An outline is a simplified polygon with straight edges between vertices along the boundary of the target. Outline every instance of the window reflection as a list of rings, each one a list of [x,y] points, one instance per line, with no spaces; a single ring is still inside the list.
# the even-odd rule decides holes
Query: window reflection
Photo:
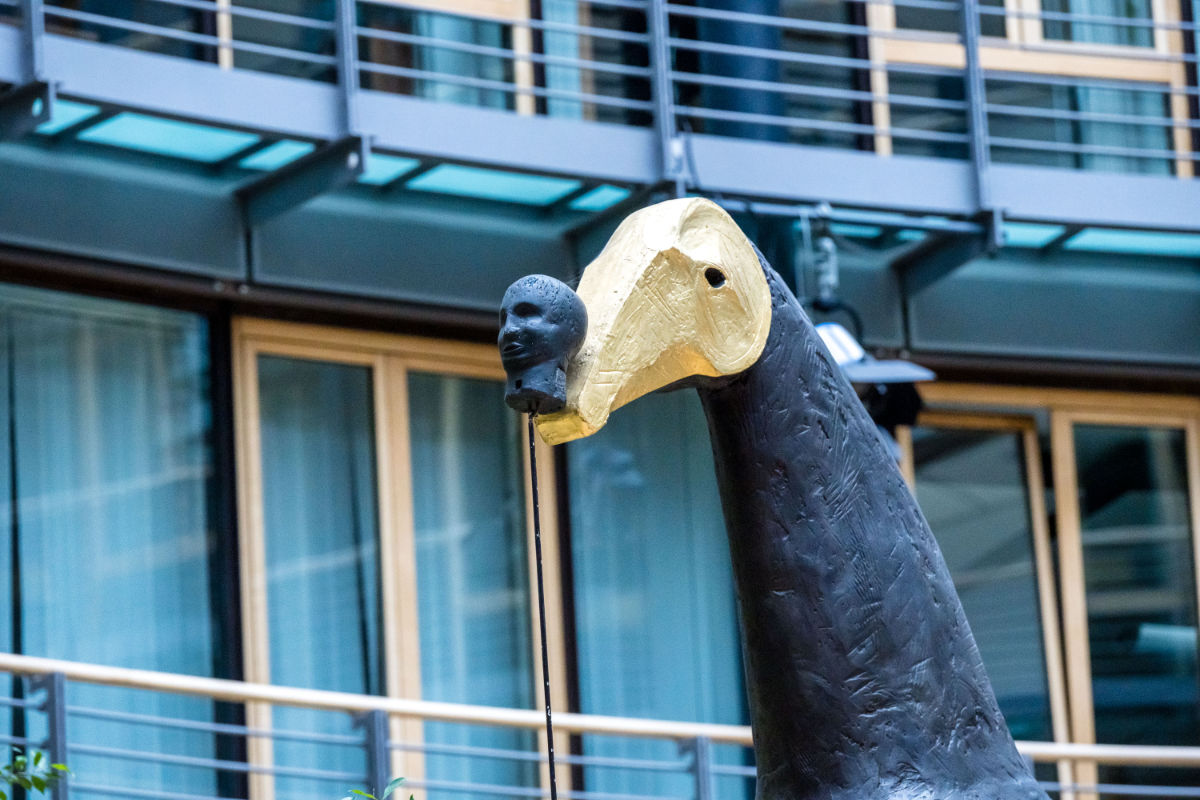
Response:
[[[916,495],[944,554],[1003,713],[1015,738],[1031,740],[1053,739],[1029,502],[1021,432],[916,428],[913,433]]]
[[[1075,429],[1088,626],[1097,742],[1110,743],[1200,745],[1200,709],[1197,705],[1197,605],[1188,502],[1184,434],[1178,429],[1079,425]],[[1153,783],[1155,770],[1136,768],[1102,769],[1102,779]]]

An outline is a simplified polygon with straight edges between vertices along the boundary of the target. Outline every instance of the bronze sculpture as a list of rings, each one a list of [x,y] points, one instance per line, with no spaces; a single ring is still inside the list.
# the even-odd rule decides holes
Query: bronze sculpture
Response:
[[[589,319],[581,351],[568,360],[566,406],[535,418],[539,433],[552,445],[588,435],[603,425],[611,411],[653,390],[696,388],[708,420],[741,612],[742,640],[755,746],[760,800],[989,800],[1046,799],[1014,747],[938,546],[874,425],[827,352],[795,297],[723,210],[709,201],[692,198],[658,204],[629,216],[585,273],[578,288]]]

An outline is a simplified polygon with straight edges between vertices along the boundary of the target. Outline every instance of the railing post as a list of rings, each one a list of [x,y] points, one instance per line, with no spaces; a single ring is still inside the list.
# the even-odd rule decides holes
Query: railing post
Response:
[[[650,0],[647,8],[649,32],[651,36],[650,59],[652,71],[652,90],[654,102],[655,127],[660,147],[660,176],[663,181],[674,183],[676,196],[682,196],[687,189],[683,166],[684,158],[684,144],[677,130],[671,70],[670,25],[667,0]]]
[[[359,135],[358,101],[359,97],[359,68],[357,22],[357,0],[336,0],[336,28],[339,112],[342,137],[358,137],[360,145],[346,165],[358,175],[365,169],[370,145],[366,138]]]
[[[695,791],[695,800],[715,800],[716,796],[714,783],[715,776],[713,772],[713,748],[711,738],[700,736],[684,742],[684,749],[690,750],[692,754],[692,760],[691,771],[694,779]]]
[[[973,170],[976,205],[981,217],[985,215],[990,239],[989,250],[1002,246],[1002,231],[998,211],[995,207],[991,194],[990,171],[990,142],[987,112],[986,85],[980,55],[981,26],[978,0],[961,0],[961,14],[960,25],[965,57],[964,90],[968,112],[969,147]]]
[[[390,780],[389,720],[387,712],[380,710],[375,710],[364,713],[357,722],[364,729],[365,737],[364,744],[367,760],[367,779],[370,786],[370,792],[379,798]]]
[[[50,763],[68,764],[66,679],[64,673],[52,673],[38,677],[36,685],[45,691],[45,698],[42,708],[47,718],[48,735],[45,746]],[[63,775],[53,788],[53,800],[69,800],[69,776]]]

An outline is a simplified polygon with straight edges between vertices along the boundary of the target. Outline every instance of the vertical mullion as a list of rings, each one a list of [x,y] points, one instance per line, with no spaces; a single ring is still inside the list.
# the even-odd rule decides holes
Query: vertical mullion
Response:
[[[1063,669],[1062,644],[1056,586],[1051,553],[1049,527],[1044,495],[1043,469],[1036,426],[1032,423],[1021,430],[1034,548],[1035,567],[1040,606],[1053,738],[1055,742],[1064,743],[1071,742],[1066,687]],[[1069,761],[1063,760],[1057,763],[1060,784],[1071,784],[1073,771]]]
[[[1192,418],[1185,425],[1185,440],[1187,487],[1194,567],[1196,573],[1195,596],[1198,604],[1197,619],[1200,619],[1200,419]]]
[[[900,451],[899,469],[910,490],[915,493],[916,484],[915,471],[915,456],[913,446],[912,426],[904,425],[897,425],[895,439]]]
[[[1076,743],[1095,744],[1095,733],[1083,559],[1081,523],[1078,493],[1078,477],[1073,435],[1074,420],[1063,411],[1051,411],[1051,440],[1056,506],[1066,652],[1067,684],[1070,703],[1070,729]],[[1098,779],[1097,763],[1093,761],[1078,761],[1076,765],[1075,779],[1081,784],[1094,785]],[[1094,800],[1094,793],[1079,793],[1080,800]]]
[[[268,624],[265,563],[265,524],[264,520],[261,439],[257,362],[258,351],[253,342],[241,334],[239,323],[235,322],[233,348],[236,455],[238,478],[239,556],[243,638],[243,677],[251,683],[270,683]],[[250,766],[269,767],[273,765],[273,741],[261,736],[248,736],[247,741],[247,758]],[[271,773],[253,772],[248,779],[250,800],[274,800],[274,779]],[[269,730],[271,726],[271,706],[265,703],[246,703],[246,724],[250,729]]]
[[[384,594],[385,646],[387,669],[387,692],[390,697],[421,698],[420,647],[414,512],[407,367],[399,357],[389,356],[381,360],[380,386],[386,387],[377,397],[377,412],[381,430],[380,437],[380,490],[390,498],[381,506],[381,558]],[[421,751],[393,751],[392,763],[393,773],[416,781],[424,779],[424,757]],[[391,719],[391,738],[415,744],[423,741],[423,724],[419,718]]]
[[[559,528],[557,516],[558,502],[557,471],[554,466],[554,450],[539,437],[535,437],[541,523],[544,587],[547,619],[546,623],[552,707],[561,712],[567,710],[568,693],[563,607],[563,589],[561,580]],[[525,498],[530,619],[535,705],[541,705],[543,679],[540,650],[541,642],[538,595],[536,584],[537,569],[534,533],[531,481],[532,476],[528,453],[528,427],[521,424],[522,472]],[[556,783],[563,792],[571,792],[571,770],[561,759],[556,765]],[[557,754],[569,752],[570,735],[556,731],[554,745]],[[549,788],[549,764],[542,762],[539,779],[543,788]],[[539,751],[547,753],[546,730],[538,730]]]

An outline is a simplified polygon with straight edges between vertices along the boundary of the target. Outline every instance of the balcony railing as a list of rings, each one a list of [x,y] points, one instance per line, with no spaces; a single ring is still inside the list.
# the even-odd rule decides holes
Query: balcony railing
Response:
[[[12,679],[11,699],[5,699],[11,731],[0,740],[45,754],[72,767],[71,778],[56,791],[59,800],[71,795],[115,796],[153,800],[184,800],[289,797],[340,798],[351,788],[382,788],[393,775],[406,774],[404,793],[427,793],[431,797],[546,797],[545,757],[533,734],[524,748],[456,744],[445,733],[453,727],[537,732],[545,720],[539,712],[288,688],[5,654],[0,654],[0,670]],[[559,783],[563,800],[659,800],[663,798],[752,798],[754,769],[750,764],[750,730],[745,727],[559,713],[554,724],[562,738]],[[1073,784],[1068,777],[1081,765],[1134,765],[1189,769],[1200,767],[1200,748],[1019,742],[1018,748],[1030,762],[1057,768],[1059,777],[1042,784],[1053,794],[1064,797],[1200,797],[1200,787],[1184,785]],[[251,704],[271,709],[276,716],[308,714],[303,727],[251,728],[237,721]],[[524,764],[526,771],[479,771],[477,764]],[[524,776],[506,783],[486,780],[492,773]],[[643,744],[631,747],[612,747],[619,742]]]
[[[366,151],[502,167],[636,186],[674,184],[678,190],[961,216],[1199,231],[1197,168],[1200,124],[1195,25],[1178,0],[1134,0],[1121,6],[1126,15],[1071,12],[1065,0],[999,4],[988,0],[865,0],[694,5],[664,0],[562,0],[542,3],[538,19],[523,0],[452,3],[426,0],[341,0],[335,4],[300,4],[308,13],[286,13],[232,0],[154,0],[128,5],[79,4],[64,0],[0,0],[0,51],[0,81],[44,90],[10,94],[8,106],[25,99],[43,117],[53,110],[53,92],[104,108],[99,118],[125,108],[262,134],[259,149],[282,139],[314,146],[353,138]]]

